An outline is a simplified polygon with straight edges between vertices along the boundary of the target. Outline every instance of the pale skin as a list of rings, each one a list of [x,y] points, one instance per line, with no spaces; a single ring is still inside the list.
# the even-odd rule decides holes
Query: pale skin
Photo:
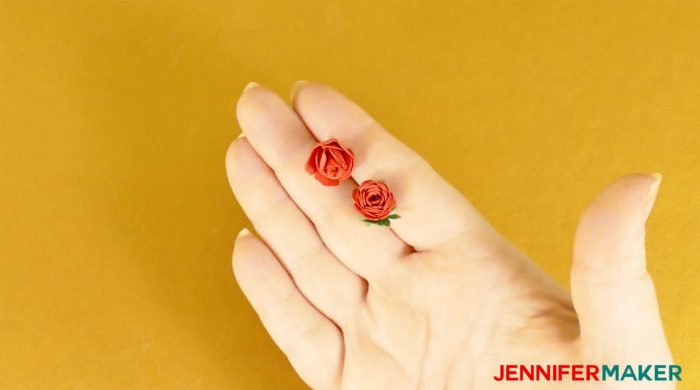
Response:
[[[646,269],[645,226],[660,184],[660,175],[628,174],[610,185],[586,208],[575,235],[570,293],[558,286],[518,249],[498,233],[463,196],[430,167],[427,162],[385,130],[360,107],[329,86],[301,82],[294,87],[291,107],[270,89],[251,83],[239,99],[236,112],[243,135],[232,143],[225,158],[228,177],[235,196],[252,223],[257,236],[244,229],[236,240],[233,258],[235,278],[274,341],[285,354],[300,377],[313,389],[571,389],[676,388],[673,382],[642,383],[598,382],[496,382],[500,364],[672,364],[672,359],[663,330],[653,283]],[[303,169],[309,153],[318,140],[336,138],[355,152],[357,162],[351,178],[334,187],[324,187]],[[350,198],[351,190],[366,179],[384,180],[395,194],[401,219],[392,221],[391,228],[368,226],[360,220]]]

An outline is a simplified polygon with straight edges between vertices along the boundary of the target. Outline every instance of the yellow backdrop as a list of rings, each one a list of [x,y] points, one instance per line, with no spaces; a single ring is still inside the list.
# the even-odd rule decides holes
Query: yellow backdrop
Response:
[[[568,285],[572,240],[578,217],[591,197],[615,178],[632,171],[660,171],[665,176],[648,232],[649,266],[657,286],[667,333],[677,362],[684,367],[685,390],[698,387],[700,366],[700,269],[700,1],[650,2],[513,1],[509,2],[323,1],[1,1],[0,10],[0,213],[0,389],[291,389],[304,387],[265,332],[239,290],[230,271],[230,255],[235,234],[249,224],[230,194],[224,172],[224,151],[239,131],[234,115],[235,100],[250,79],[270,86],[286,96],[294,79],[309,79],[332,84],[365,106],[389,129],[425,156],[500,229],[564,286]]]

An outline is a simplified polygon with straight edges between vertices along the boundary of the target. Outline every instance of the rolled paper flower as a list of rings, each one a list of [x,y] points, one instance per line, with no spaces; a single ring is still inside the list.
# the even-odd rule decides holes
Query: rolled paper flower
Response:
[[[306,171],[314,177],[325,186],[337,186],[341,181],[350,177],[354,166],[355,155],[352,151],[344,146],[334,138],[318,143],[312,150],[306,164]]]
[[[354,189],[352,196],[355,208],[362,216],[364,221],[382,226],[390,226],[390,220],[400,218],[397,214],[391,214],[396,206],[396,201],[394,195],[385,183],[372,180],[368,180],[363,182],[360,186]]]

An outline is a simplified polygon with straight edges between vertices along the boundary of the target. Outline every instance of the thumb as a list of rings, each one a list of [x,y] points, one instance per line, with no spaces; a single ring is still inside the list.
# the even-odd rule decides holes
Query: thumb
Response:
[[[670,355],[665,339],[653,283],[646,269],[645,240],[645,223],[653,206],[661,180],[661,175],[633,174],[621,178],[612,184],[597,197],[583,214],[576,233],[571,281],[573,303],[578,314],[581,331],[582,346],[593,356],[606,360],[649,361],[658,362],[662,359],[670,361]]]

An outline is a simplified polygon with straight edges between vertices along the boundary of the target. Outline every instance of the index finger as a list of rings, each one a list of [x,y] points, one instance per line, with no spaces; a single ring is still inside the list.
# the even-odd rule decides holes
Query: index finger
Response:
[[[358,183],[368,179],[383,180],[389,185],[396,196],[398,204],[396,211],[402,218],[392,222],[391,227],[401,239],[418,250],[432,249],[470,230],[488,225],[482,217],[462,195],[436,172],[425,160],[379,125],[372,117],[356,104],[332,88],[319,84],[299,82],[293,90],[293,107],[317,139],[337,138],[354,151],[356,160],[352,176]]]

